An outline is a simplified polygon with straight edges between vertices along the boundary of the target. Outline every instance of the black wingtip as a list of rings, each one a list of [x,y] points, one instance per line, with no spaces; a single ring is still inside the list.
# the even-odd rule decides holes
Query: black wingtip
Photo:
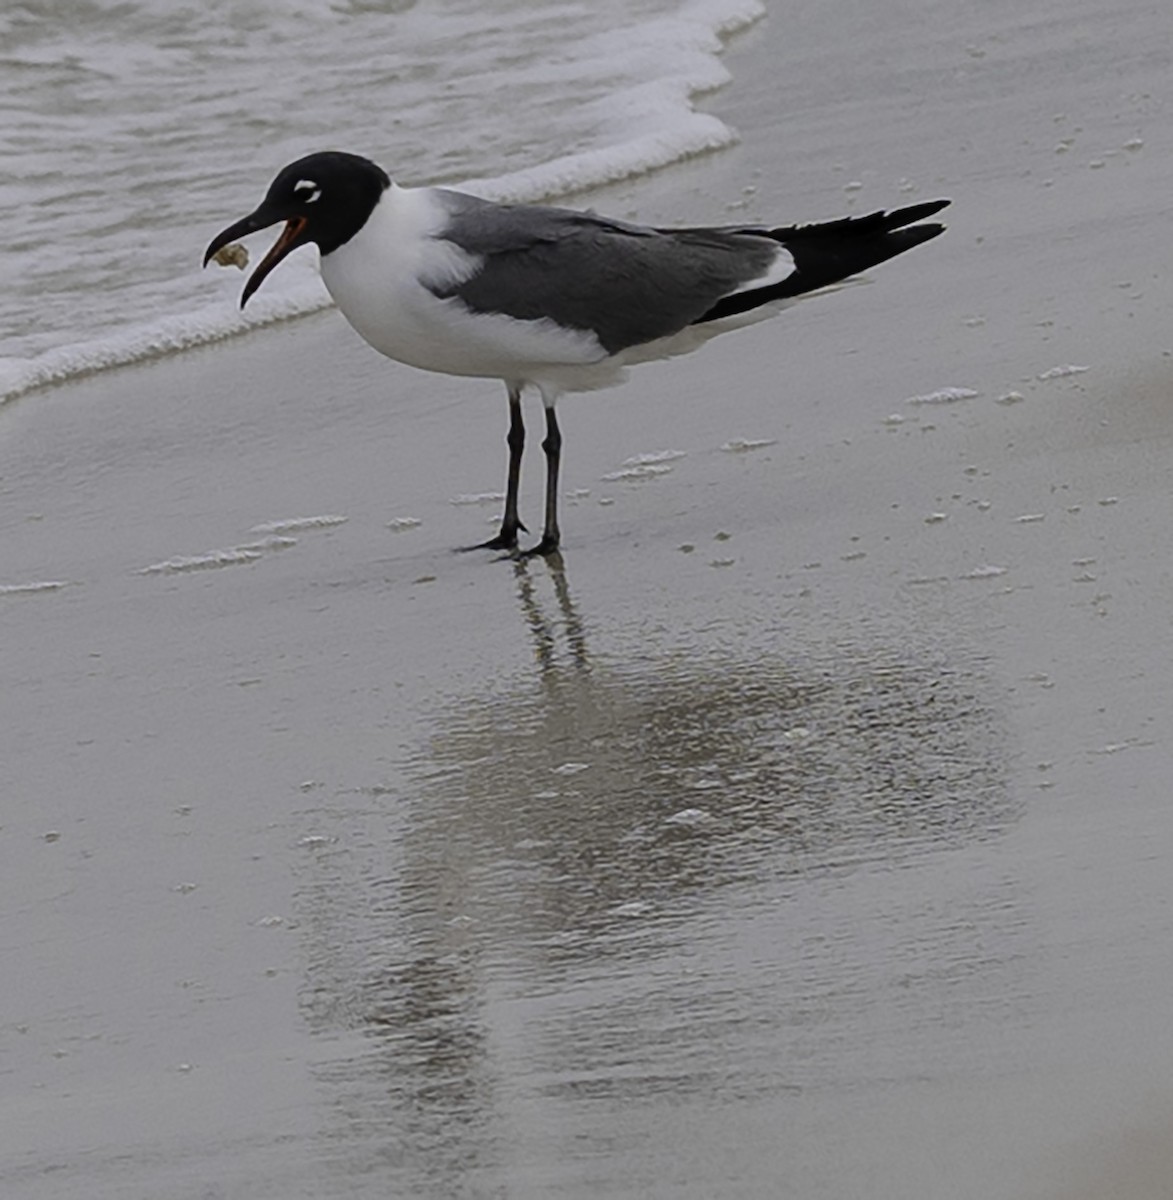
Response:
[[[828,238],[841,235],[856,239],[885,234],[904,229],[938,213],[952,202],[948,199],[936,199],[892,210],[877,210],[863,215],[843,217],[824,222],[771,229],[767,231],[769,235],[786,244],[804,240],[824,241]]]
[[[884,223],[889,230],[900,229],[934,215],[950,205],[951,200],[946,198],[929,201],[895,210],[887,214],[887,219]]]

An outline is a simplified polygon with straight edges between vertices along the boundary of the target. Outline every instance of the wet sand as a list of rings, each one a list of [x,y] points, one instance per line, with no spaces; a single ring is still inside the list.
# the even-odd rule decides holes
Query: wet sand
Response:
[[[1173,1180],[1173,957],[1169,574],[1173,284],[1164,262],[1173,167],[1162,12],[1139,5],[994,12],[945,3],[878,13],[839,5],[795,24],[779,12],[729,51],[737,82],[711,103],[743,130],[743,146],[590,201],[649,220],[806,219],[950,194],[949,234],[855,286],[715,343],[686,361],[640,368],[626,388],[565,401],[565,563],[515,564],[451,550],[491,532],[492,503],[452,503],[501,488],[506,405],[498,385],[418,375],[367,352],[336,314],[34,395],[0,411],[6,686],[1,693],[0,1184],[6,1198],[443,1197],[1158,1198]],[[635,455],[681,450],[653,479],[608,479]],[[537,446],[527,464],[523,517],[540,514]]]

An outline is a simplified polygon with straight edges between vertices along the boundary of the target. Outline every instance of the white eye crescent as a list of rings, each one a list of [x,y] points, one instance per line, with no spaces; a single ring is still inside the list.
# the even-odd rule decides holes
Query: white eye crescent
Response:
[[[320,198],[321,190],[315,181],[303,179],[298,181],[294,186],[293,191],[296,193],[308,190],[311,194],[305,198],[305,204],[314,203]]]

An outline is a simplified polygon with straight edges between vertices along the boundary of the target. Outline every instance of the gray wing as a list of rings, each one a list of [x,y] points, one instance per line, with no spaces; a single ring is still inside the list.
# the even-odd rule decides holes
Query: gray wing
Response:
[[[448,219],[440,235],[481,260],[478,272],[463,282],[433,289],[438,295],[457,298],[474,311],[500,313],[522,320],[551,319],[564,327],[593,332],[609,354],[672,334],[701,319],[718,301],[765,274],[776,261],[782,248],[764,231],[741,229],[658,230],[553,207],[498,205],[457,192],[439,191]]]

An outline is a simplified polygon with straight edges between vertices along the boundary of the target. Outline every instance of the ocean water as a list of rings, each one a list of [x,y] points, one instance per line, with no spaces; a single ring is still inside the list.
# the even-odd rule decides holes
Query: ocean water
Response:
[[[241,316],[236,305],[244,278],[234,270],[200,269],[201,251],[213,233],[253,208],[279,166],[313,149],[340,148],[368,154],[403,183],[458,183],[489,197],[516,200],[554,199],[727,145],[736,134],[693,102],[729,79],[720,57],[724,38],[763,15],[759,0],[342,0],[10,0],[0,11],[0,211],[5,212],[4,287],[0,293],[0,401],[74,375],[200,344],[328,304],[312,251],[295,255]]]

